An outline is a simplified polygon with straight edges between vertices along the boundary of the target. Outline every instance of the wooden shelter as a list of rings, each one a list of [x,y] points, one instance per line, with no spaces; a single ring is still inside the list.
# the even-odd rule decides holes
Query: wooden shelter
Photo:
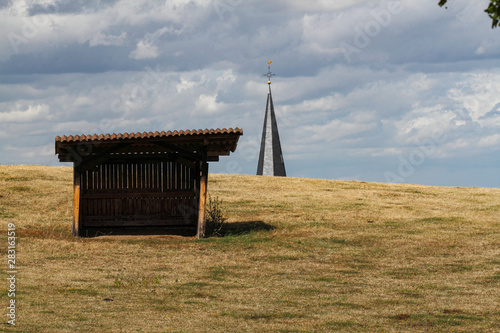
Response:
[[[194,230],[199,238],[204,237],[208,167],[208,162],[218,161],[220,155],[228,155],[236,149],[239,138],[244,132],[240,128],[230,129],[215,129],[122,134],[59,136],[55,138],[55,150],[60,162],[74,162],[74,193],[73,234],[77,236],[93,236],[104,230],[131,228],[142,230],[150,228],[181,228]]]

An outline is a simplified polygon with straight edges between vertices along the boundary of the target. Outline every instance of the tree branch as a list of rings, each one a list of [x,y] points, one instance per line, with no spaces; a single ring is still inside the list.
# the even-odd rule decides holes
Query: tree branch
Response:
[[[489,5],[487,9],[484,10],[488,15],[492,21],[492,29],[493,29],[499,26],[500,20],[500,0],[491,0]],[[441,7],[447,4],[448,0],[439,0],[438,5]]]

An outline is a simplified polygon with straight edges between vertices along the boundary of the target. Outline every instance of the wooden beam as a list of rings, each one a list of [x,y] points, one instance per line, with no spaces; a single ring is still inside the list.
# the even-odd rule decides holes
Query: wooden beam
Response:
[[[164,219],[161,215],[157,214],[155,215],[138,215],[136,216],[132,215],[110,216],[95,216],[87,218],[85,222],[85,228],[117,227],[152,227],[150,226],[160,227],[179,226],[192,227],[182,215],[170,216]]]
[[[80,214],[81,190],[81,172],[80,165],[75,162],[74,165],[74,187],[73,210],[73,217],[72,232],[74,236],[80,236],[81,227]]]
[[[196,153],[183,149],[177,145],[166,143],[168,142],[157,141],[151,142],[156,145],[169,151],[177,153],[181,156],[192,161],[197,161],[201,159],[202,158],[199,153]]]
[[[108,147],[100,151],[96,151],[95,154],[89,156],[84,159],[85,167],[86,169],[90,169],[110,159],[111,153],[119,153],[120,151],[128,149],[131,143],[119,143]]]
[[[127,192],[123,191],[103,190],[103,192],[99,192],[99,190],[91,190],[81,193],[80,197],[85,200],[86,199],[113,199],[136,198],[176,198],[180,197],[187,198],[194,198],[195,194],[191,191],[185,190],[169,190],[165,192],[151,191],[143,191],[145,190],[133,191]]]
[[[197,234],[197,238],[200,239],[205,236],[206,216],[206,206],[207,194],[208,172],[208,165],[206,155],[206,150],[204,150],[204,155],[203,159],[200,163],[200,176],[199,199],[198,224]]]

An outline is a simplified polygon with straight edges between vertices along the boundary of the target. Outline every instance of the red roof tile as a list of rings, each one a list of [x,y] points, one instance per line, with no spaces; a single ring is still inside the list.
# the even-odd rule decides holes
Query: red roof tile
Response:
[[[243,130],[239,128],[231,128],[227,129],[225,128],[221,129],[217,128],[217,129],[193,130],[167,131],[156,132],[130,133],[122,133],[83,135],[57,136],[55,139],[56,142],[78,142],[96,140],[102,140],[107,141],[114,140],[138,138],[151,138],[156,137],[160,138],[164,137],[185,136],[193,136],[211,134],[243,134]]]

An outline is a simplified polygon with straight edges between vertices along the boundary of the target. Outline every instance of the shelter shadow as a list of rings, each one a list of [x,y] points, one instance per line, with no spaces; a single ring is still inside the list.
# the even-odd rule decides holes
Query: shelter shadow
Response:
[[[115,235],[119,236],[130,235],[170,235],[191,237],[195,236],[197,231],[195,227],[117,227],[113,228],[86,228],[82,230],[81,236],[90,238],[94,237],[105,236],[111,236]]]
[[[120,227],[108,228],[86,228],[81,231],[81,236],[90,238],[94,237],[115,235],[119,236],[126,235],[170,235],[192,237],[196,235],[197,227]],[[276,229],[276,227],[261,221],[246,221],[242,222],[225,222],[217,235],[221,237],[233,235],[243,235],[258,231],[268,231]],[[207,236],[210,236],[210,231],[207,225]]]
[[[276,229],[276,227],[272,225],[266,223],[262,221],[246,221],[244,222],[227,222],[223,224],[222,228],[219,233],[221,237],[232,235],[242,235],[257,231],[268,231]]]

